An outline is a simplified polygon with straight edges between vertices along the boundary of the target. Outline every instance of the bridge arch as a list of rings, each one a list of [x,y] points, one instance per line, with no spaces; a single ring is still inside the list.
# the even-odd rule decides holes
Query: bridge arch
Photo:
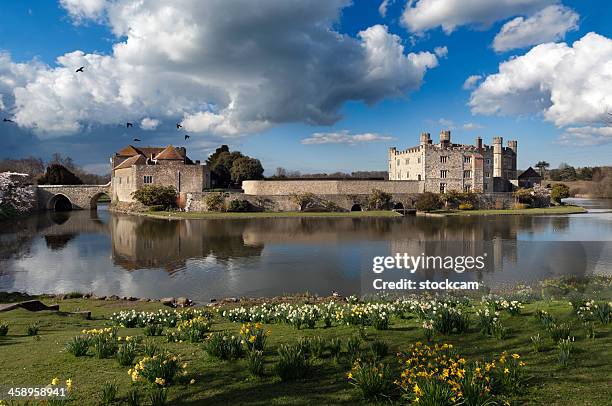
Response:
[[[46,209],[54,211],[69,211],[73,209],[73,204],[71,200],[65,195],[61,193],[59,193],[52,196],[49,200]]]
[[[350,211],[361,211],[363,210],[361,205],[357,203],[356,203],[352,205]]]
[[[398,210],[404,209],[404,207],[403,203],[399,202],[397,202],[393,205],[393,209]]]
[[[106,191],[103,191],[96,193],[91,197],[89,206],[91,210],[97,209],[98,201],[102,196],[106,196],[110,199],[110,194]]]

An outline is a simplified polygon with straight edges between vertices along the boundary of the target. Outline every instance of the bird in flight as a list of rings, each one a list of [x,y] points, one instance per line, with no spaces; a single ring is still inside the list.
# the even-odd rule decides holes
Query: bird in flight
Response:
[[[5,119],[4,117],[3,122],[14,123],[14,121],[6,118]]]
[[[77,69],[76,70],[75,72],[84,72],[84,67],[82,66]]]
[[[133,141],[136,142],[140,142],[141,140],[137,138],[134,138]]]
[[[176,128],[178,131],[178,129],[182,128],[182,125],[179,123],[176,124]]]
[[[190,136],[189,135],[185,135],[184,138],[186,140],[190,138]]]
[[[126,128],[128,128],[133,127],[133,123],[127,122],[126,124]]]

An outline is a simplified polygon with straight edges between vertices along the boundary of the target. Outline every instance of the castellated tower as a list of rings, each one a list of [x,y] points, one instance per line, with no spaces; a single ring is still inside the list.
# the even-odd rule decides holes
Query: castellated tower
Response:
[[[420,144],[421,146],[431,144],[431,140],[430,133],[424,132],[420,134]]]
[[[451,137],[451,133],[450,130],[442,130],[440,133],[439,138],[440,136],[440,146],[444,148],[450,146]]]
[[[511,140],[509,141],[508,142],[508,148],[514,152],[516,155],[517,153],[517,148],[518,142],[515,140]]]
[[[503,178],[503,137],[493,137],[493,177]]]

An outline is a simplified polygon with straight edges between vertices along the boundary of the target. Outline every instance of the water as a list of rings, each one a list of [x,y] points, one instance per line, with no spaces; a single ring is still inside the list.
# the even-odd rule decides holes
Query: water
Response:
[[[17,221],[3,224],[0,233],[0,290],[38,293],[93,292],[100,295],[147,297],[186,296],[197,301],[244,296],[272,296],[286,293],[307,292],[329,295],[334,289],[345,295],[362,292],[372,279],[372,257],[407,252],[418,256],[421,252],[449,255],[489,252],[490,256],[485,270],[463,272],[423,271],[413,277],[441,280],[445,278],[482,281],[491,286],[522,281],[528,282],[568,274],[580,276],[596,273],[612,274],[612,201],[579,199],[574,201],[592,210],[587,214],[543,216],[360,218],[304,218],[170,221],[111,213],[101,207],[96,211],[79,211],[64,213],[46,212]]]

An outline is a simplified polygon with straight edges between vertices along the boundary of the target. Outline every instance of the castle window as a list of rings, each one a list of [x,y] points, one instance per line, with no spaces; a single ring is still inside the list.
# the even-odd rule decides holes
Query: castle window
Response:
[[[418,177],[418,181],[421,181],[421,176],[419,173]]]
[[[486,183],[484,183],[484,191],[487,191],[488,189],[488,184]]]
[[[421,163],[421,157],[418,157],[418,163]]]
[[[463,177],[466,178],[471,178],[471,170],[464,170],[463,173]]]
[[[486,178],[489,178],[490,176],[490,172],[485,172],[484,174]]]
[[[398,158],[397,160],[397,164],[399,167],[400,163],[400,161]]]
[[[465,184],[464,187],[464,192],[470,192],[471,190],[471,185],[467,184]]]
[[[143,179],[143,181],[145,184],[149,184],[153,183],[153,177],[150,175],[145,175]]]
[[[445,193],[446,189],[446,183],[440,183],[440,193]]]
[[[440,173],[440,178],[445,179],[447,176],[448,171],[446,170],[441,170]]]
[[[409,172],[407,172],[406,175],[406,179],[409,179]]]
[[[406,158],[405,163],[407,166],[409,163],[409,158]]]
[[[440,156],[440,163],[446,163],[447,161],[447,156]]]
[[[464,163],[469,164],[471,161],[471,157],[469,156],[464,156],[463,159],[464,157],[463,161]]]
[[[491,162],[490,158],[486,158],[488,159],[485,159],[486,164],[489,165],[491,164]]]

